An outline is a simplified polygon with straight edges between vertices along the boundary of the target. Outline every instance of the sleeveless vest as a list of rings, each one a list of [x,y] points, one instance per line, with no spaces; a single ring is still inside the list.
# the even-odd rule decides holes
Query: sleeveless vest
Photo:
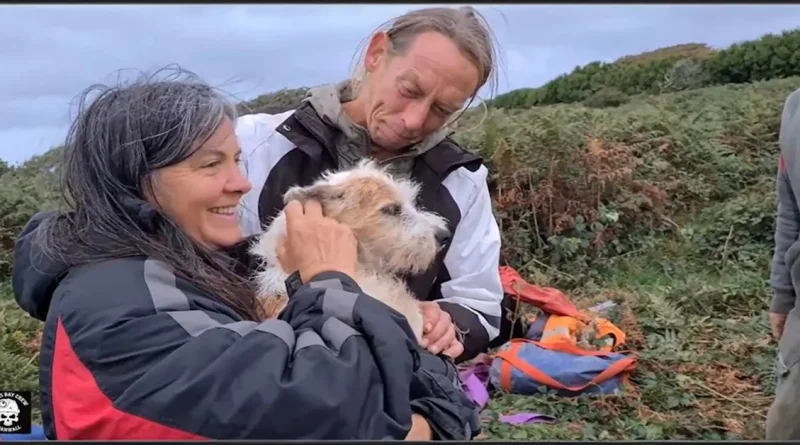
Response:
[[[336,129],[326,124],[309,104],[304,103],[285,121],[276,130],[296,146],[275,165],[269,174],[259,197],[258,212],[260,221],[264,223],[277,215],[284,208],[283,195],[292,185],[308,186],[320,177],[323,172],[337,168],[334,140]],[[414,160],[410,178],[421,185],[417,205],[429,211],[436,212],[448,221],[448,228],[453,234],[461,218],[458,206],[442,183],[448,174],[461,167],[474,171],[482,165],[482,159],[464,150],[453,141],[447,138]],[[449,280],[449,275],[442,262],[450,246],[449,240],[443,247],[431,267],[421,274],[405,277],[408,286],[420,300],[431,301],[441,297],[440,288],[441,283]]]

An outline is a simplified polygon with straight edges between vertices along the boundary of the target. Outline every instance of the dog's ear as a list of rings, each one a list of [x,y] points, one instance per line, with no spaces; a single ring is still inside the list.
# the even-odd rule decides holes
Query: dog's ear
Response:
[[[343,191],[337,187],[332,186],[328,184],[320,183],[304,187],[296,186],[291,187],[284,195],[284,205],[293,200],[303,203],[309,200],[315,200],[323,204],[344,198]]]

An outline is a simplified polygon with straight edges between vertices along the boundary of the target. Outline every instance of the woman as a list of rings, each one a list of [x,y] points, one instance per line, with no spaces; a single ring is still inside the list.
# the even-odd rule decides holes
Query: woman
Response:
[[[235,273],[237,263],[229,253],[241,239],[235,209],[250,186],[238,170],[239,148],[233,130],[234,108],[208,86],[189,77],[185,80],[147,78],[128,86],[102,89],[91,103],[83,106],[67,137],[62,175],[68,211],[36,215],[24,229],[15,246],[13,286],[19,306],[46,323],[39,362],[42,416],[47,438],[64,440],[311,439],[468,439],[476,433],[474,408],[453,383],[453,366],[415,347],[408,324],[397,313],[361,293],[352,277],[357,245],[348,229],[323,216],[318,204],[287,206],[288,229],[281,263],[298,272],[287,283],[291,301],[279,320],[263,320],[246,274]]]

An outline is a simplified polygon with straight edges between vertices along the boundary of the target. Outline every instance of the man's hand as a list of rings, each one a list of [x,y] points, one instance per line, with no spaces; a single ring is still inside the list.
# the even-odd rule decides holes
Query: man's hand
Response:
[[[770,312],[769,315],[770,323],[773,335],[778,342],[782,336],[785,324],[787,318],[787,314],[785,314]]]
[[[449,313],[441,309],[439,305],[435,302],[421,302],[420,305],[423,317],[423,337],[420,344],[429,351],[434,354],[442,353],[454,359],[463,353],[464,348],[456,336],[455,326]]]
[[[277,255],[281,266],[289,273],[299,270],[302,280],[306,282],[319,273],[329,271],[339,271],[353,278],[357,260],[357,242],[351,230],[347,227],[330,218],[323,216],[321,205],[315,201],[308,201],[303,204],[297,201],[291,201],[285,206],[286,230],[285,238],[278,244]]]

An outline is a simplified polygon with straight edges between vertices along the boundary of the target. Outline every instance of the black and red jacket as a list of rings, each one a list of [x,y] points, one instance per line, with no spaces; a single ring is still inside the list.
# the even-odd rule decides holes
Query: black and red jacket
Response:
[[[425,414],[440,437],[468,439],[476,430],[472,405],[462,399],[456,385],[419,365],[438,358],[419,349],[404,318],[380,302],[363,294],[353,280],[341,273],[322,273],[292,292],[288,306],[279,319],[261,322],[245,321],[224,304],[179,277],[164,263],[148,257],[119,258],[70,269],[44,257],[34,241],[35,230],[47,214],[38,214],[28,223],[15,245],[12,287],[20,307],[45,323],[40,355],[41,412],[46,436],[52,440],[355,439],[403,439],[409,430],[412,410]],[[428,394],[422,386],[433,378]],[[448,398],[440,389],[449,388]]]

